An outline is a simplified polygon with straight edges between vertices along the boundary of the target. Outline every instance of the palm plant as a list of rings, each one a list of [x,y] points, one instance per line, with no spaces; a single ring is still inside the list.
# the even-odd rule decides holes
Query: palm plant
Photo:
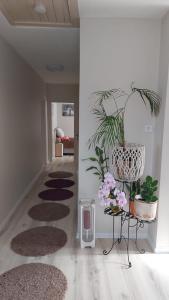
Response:
[[[120,146],[125,147],[125,139],[124,122],[124,118],[127,104],[130,99],[135,94],[139,95],[144,105],[149,107],[152,115],[157,116],[159,113],[161,101],[160,97],[157,93],[152,90],[146,89],[142,89],[134,87],[132,82],[131,87],[130,93],[126,93],[126,92],[120,89],[112,89],[103,91],[95,92],[95,93],[98,98],[94,107],[92,111],[94,115],[95,115],[99,122],[99,126],[97,127],[96,131],[93,135],[89,140],[89,148],[92,146],[97,147],[95,146],[100,144],[101,148],[106,146],[109,147],[113,146],[118,143]],[[115,108],[115,111],[109,115],[106,112],[105,103],[111,99],[113,99],[114,104]],[[123,107],[119,107],[119,101],[122,97],[126,97],[125,102]]]

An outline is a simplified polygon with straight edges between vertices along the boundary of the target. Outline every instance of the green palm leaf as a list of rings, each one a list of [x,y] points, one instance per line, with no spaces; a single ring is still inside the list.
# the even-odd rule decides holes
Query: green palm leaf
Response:
[[[97,145],[108,148],[118,143],[125,146],[124,122],[124,115],[127,103],[134,93],[138,93],[145,106],[149,105],[150,107],[151,114],[157,116],[159,113],[161,102],[161,98],[157,93],[152,90],[148,89],[143,89],[135,88],[133,82],[131,85],[131,93],[129,94],[120,89],[113,89],[95,92],[94,94],[98,96],[97,105],[93,109],[93,113],[96,117],[99,122],[99,125],[95,133],[89,140],[89,148],[92,146],[96,147]],[[110,116],[106,115],[106,112],[104,108],[104,100],[107,101],[111,98],[113,99],[116,107],[116,111]],[[127,96],[125,104],[123,108],[118,107],[118,97],[119,99],[123,96]]]
[[[113,146],[119,139],[120,127],[121,119],[119,115],[115,116],[106,116],[98,127],[94,135],[90,138],[89,143],[89,149],[91,146],[95,146],[94,147],[99,144],[102,146],[100,147],[106,147]]]
[[[141,98],[146,106],[147,103],[150,105],[151,114],[156,116],[158,115],[160,110],[161,100],[160,96],[155,92],[152,90],[146,89],[132,88],[133,93],[134,92],[137,92],[141,97]]]
[[[103,100],[109,99],[112,95],[116,95],[114,94],[120,91],[120,89],[109,89],[111,90],[107,90],[95,92],[95,96],[96,95],[98,96],[98,100],[96,101],[100,104],[98,105],[102,105]]]

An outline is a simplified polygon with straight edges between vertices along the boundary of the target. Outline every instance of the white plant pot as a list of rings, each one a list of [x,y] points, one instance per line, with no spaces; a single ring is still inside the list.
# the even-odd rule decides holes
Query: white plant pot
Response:
[[[147,221],[151,221],[155,219],[156,215],[157,207],[157,200],[156,202],[152,202],[148,203],[142,200],[135,199],[134,201],[135,213],[135,217],[137,217],[139,219]]]
[[[127,182],[137,181],[143,174],[145,162],[145,147],[144,145],[129,143],[124,145],[126,146],[124,147],[118,145],[114,147],[113,146],[112,155],[112,168],[113,174],[116,180],[117,179],[123,181],[129,181]]]

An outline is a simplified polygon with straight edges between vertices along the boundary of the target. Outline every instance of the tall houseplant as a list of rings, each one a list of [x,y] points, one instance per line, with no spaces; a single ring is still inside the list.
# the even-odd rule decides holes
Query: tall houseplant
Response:
[[[126,112],[126,108],[128,103],[130,99],[134,99],[133,95],[138,94],[144,105],[149,106],[152,115],[157,116],[159,112],[160,108],[161,101],[160,97],[157,93],[152,90],[146,89],[135,88],[133,82],[130,87],[130,91],[131,92],[127,93],[121,89],[114,89],[103,91],[96,92],[97,100],[92,110],[93,114],[98,118],[99,124],[96,131],[93,135],[89,140],[89,148],[92,146],[100,145],[101,147],[106,146],[108,149],[113,148],[112,157],[112,162],[113,170],[115,178],[125,181],[136,181],[142,176],[144,168],[145,154],[145,148],[143,145],[129,144],[126,143],[125,134],[124,117]],[[120,102],[121,98],[125,100],[123,105],[120,107]]]
[[[120,146],[125,147],[126,142],[125,138],[124,117],[126,112],[126,108],[128,103],[130,99],[134,99],[133,95],[138,94],[140,98],[145,106],[149,106],[151,114],[155,116],[159,115],[161,101],[160,97],[157,93],[152,90],[146,89],[142,89],[135,87],[133,82],[130,88],[130,92],[128,93],[119,88],[120,89],[113,89],[95,92],[96,97],[97,95],[97,100],[91,112],[95,115],[99,122],[99,126],[97,127],[96,131],[93,135],[89,140],[89,148],[92,146],[100,145],[102,149],[105,145],[105,144],[109,147],[111,147],[118,143]],[[113,109],[108,112],[106,107],[110,99],[112,103]],[[120,108],[119,101],[123,96],[125,99],[124,105]]]

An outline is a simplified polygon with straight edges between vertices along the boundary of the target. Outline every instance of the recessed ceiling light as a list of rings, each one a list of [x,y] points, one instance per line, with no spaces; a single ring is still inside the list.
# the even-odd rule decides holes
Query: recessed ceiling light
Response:
[[[36,3],[34,7],[34,11],[39,14],[45,14],[46,12],[46,8],[44,4],[40,1]]]
[[[64,65],[60,64],[48,64],[46,67],[47,70],[51,72],[62,72],[64,69]]]

